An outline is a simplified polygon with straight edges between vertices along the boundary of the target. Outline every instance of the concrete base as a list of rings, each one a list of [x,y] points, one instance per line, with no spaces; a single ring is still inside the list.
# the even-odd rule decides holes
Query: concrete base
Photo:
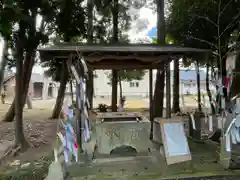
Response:
[[[125,146],[129,146],[136,149],[137,153],[146,152],[148,152],[152,145],[150,139],[149,141],[150,121],[144,117],[143,118],[142,116],[140,121],[128,121],[123,119],[122,120],[118,113],[116,117],[113,112],[112,117],[120,120],[118,120],[111,122],[97,121],[95,126],[96,134],[96,138],[97,150],[99,154],[110,154],[112,150],[118,147]],[[122,117],[126,118],[128,115],[125,113]],[[111,116],[108,112],[106,117],[110,117]],[[101,118],[104,119],[104,117],[101,113]]]

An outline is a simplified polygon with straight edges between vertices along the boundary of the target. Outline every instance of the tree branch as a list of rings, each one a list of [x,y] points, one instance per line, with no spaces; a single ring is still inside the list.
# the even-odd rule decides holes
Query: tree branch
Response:
[[[221,16],[228,6],[233,0],[230,0],[226,6],[222,9],[222,12],[221,10],[219,16]]]
[[[219,38],[221,38],[221,37],[227,29],[229,29],[232,25],[233,27],[234,22],[240,15],[240,10],[238,13],[227,26],[221,34],[220,34]]]
[[[221,59],[221,60],[228,55],[228,53],[232,51],[236,46],[240,45],[240,41],[238,41],[230,48],[229,49],[223,56]]]
[[[215,48],[218,49],[218,47],[214,44],[208,41],[198,38],[188,35],[185,35],[185,37],[196,40],[198,40],[198,41],[206,43]]]
[[[194,14],[196,15],[190,15],[193,16],[198,17],[200,19],[204,19],[212,24],[216,27],[218,27],[217,23],[216,23],[208,18],[208,17],[198,15]]]

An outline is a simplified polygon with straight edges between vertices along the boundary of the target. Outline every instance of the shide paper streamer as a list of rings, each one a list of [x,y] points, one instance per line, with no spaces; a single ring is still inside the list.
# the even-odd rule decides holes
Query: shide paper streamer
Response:
[[[88,112],[89,104],[86,93],[86,85],[85,81],[87,74],[88,70],[86,64],[82,58],[81,61],[77,61],[82,65],[84,72],[84,76],[80,76],[79,72],[76,67],[72,64],[70,64],[70,68],[72,76],[74,77],[77,82],[76,86],[78,86],[79,90],[80,91],[76,91],[77,103],[77,107],[73,107],[73,102],[70,103],[67,99],[69,98],[67,97],[65,98],[66,100],[63,105],[62,110],[64,117],[65,118],[61,119],[61,124],[64,129],[64,132],[58,132],[56,136],[60,139],[61,145],[62,150],[63,148],[64,162],[67,164],[71,163],[72,159],[72,158],[69,157],[74,157],[74,161],[77,162],[79,161],[78,153],[80,144],[78,144],[77,137],[78,134],[76,133],[77,129],[74,129],[72,125],[76,122],[73,121],[76,121],[74,117],[74,110],[76,110],[80,111],[80,119],[77,119],[81,125],[82,129],[78,130],[82,134],[80,142],[82,146],[83,142],[87,142],[90,138],[90,133],[88,125],[89,115],[88,117]],[[56,161],[58,161],[57,153],[58,153],[56,149],[54,149],[55,162]],[[80,128],[78,127],[76,126],[76,128]]]

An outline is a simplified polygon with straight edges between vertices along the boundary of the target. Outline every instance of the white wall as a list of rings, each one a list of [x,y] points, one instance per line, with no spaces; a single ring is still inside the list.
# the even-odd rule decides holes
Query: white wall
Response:
[[[140,96],[144,97],[149,95],[149,75],[148,70],[142,80],[138,81],[131,81],[134,82],[138,82],[139,86],[137,87],[130,87],[130,82],[122,82],[123,94],[123,95],[128,96]],[[112,87],[111,86],[109,83],[109,78],[108,80],[107,73],[111,72],[110,71],[102,70],[97,70],[96,73],[98,77],[94,79],[94,87],[95,95],[98,96],[111,96]],[[155,74],[153,77],[153,86],[154,88],[155,80]],[[119,89],[119,86],[118,87]],[[118,92],[119,94],[119,91]]]
[[[128,96],[140,96],[144,97],[149,95],[149,72],[147,71],[145,75],[141,81],[134,81],[132,82],[137,82],[139,83],[139,87],[130,87],[130,82],[122,82],[123,94],[123,95]],[[98,77],[94,79],[94,92],[95,96],[111,96],[112,87],[109,83],[109,79],[107,78],[107,74],[111,71],[101,70],[97,70],[96,73]],[[196,81],[192,82],[191,81],[191,85],[190,89],[188,85],[186,85],[187,82],[180,81],[180,94],[184,93],[184,95],[188,91],[193,94],[198,92],[197,91],[197,86]],[[205,92],[206,90],[205,81],[201,81],[201,92]],[[153,88],[154,90],[155,82],[155,71],[153,74]],[[171,89],[173,86],[173,82],[171,82]],[[213,89],[214,87],[210,85],[210,89]]]

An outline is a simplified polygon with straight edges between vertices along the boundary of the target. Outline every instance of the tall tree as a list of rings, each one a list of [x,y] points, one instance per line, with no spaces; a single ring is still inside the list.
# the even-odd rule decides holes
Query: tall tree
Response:
[[[154,94],[153,104],[154,110],[154,117],[162,117],[163,115],[163,108],[164,96],[165,76],[164,65],[163,65],[161,70],[157,70],[155,87]],[[158,0],[157,2],[156,0],[157,10],[157,44],[161,45],[165,44],[165,26],[164,7],[164,0]]]
[[[88,21],[87,34],[87,40],[88,44],[92,44],[93,42],[93,15],[94,5],[94,1],[92,0],[88,0],[87,5],[87,16]],[[88,98],[90,105],[91,109],[93,106],[93,91],[94,87],[93,76],[93,71],[90,66],[88,69],[88,73],[87,88],[87,92]]]
[[[167,28],[169,33],[174,36],[174,40],[175,39],[186,46],[200,48],[211,49],[216,52],[218,59],[217,67],[225,74],[226,70],[225,65],[226,56],[227,52],[233,50],[233,47],[229,48],[229,42],[231,35],[238,27],[239,22],[240,18],[239,8],[240,2],[232,0],[208,1],[197,1],[191,0],[187,1],[183,0],[171,0],[169,10],[170,11],[169,16],[167,20]],[[220,63],[221,61],[222,67],[220,68]]]
[[[24,42],[26,30],[26,24],[22,21],[20,21],[19,24],[19,29],[16,34],[15,36],[16,46],[15,59],[16,57],[16,64],[15,91],[15,112],[16,118],[15,116],[16,121],[15,126],[15,145],[20,145],[21,148],[23,148],[27,147],[28,144],[26,140],[25,139],[23,131],[23,115],[22,96],[22,86],[23,66],[23,61],[24,55],[23,57],[24,46],[23,42]]]
[[[2,52],[3,53],[1,58],[0,56],[0,93],[2,92],[3,86],[4,73],[5,67],[7,64],[8,48],[8,42],[5,38],[3,41],[3,45]]]
[[[118,14],[119,9],[118,4],[119,4],[118,0],[113,0],[112,14],[113,18],[113,38],[112,42],[115,43],[119,42],[118,41],[118,16],[119,12]],[[112,107],[112,112],[116,112],[117,110],[117,92],[118,76],[118,71],[116,70],[112,70],[112,101],[111,105]]]
[[[180,104],[179,100],[180,96],[179,97],[180,88],[179,86],[180,84],[179,66],[179,59],[177,58],[175,59],[174,60],[174,65],[173,82],[173,94],[172,111],[174,113],[179,113],[180,111]]]
[[[12,43],[13,59],[16,65],[16,78],[15,99],[12,104],[11,108],[9,109],[10,115],[10,120],[13,120],[14,114],[16,119],[15,128],[15,143],[14,147],[18,149],[25,148],[28,144],[24,137],[23,128],[23,108],[25,101],[32,69],[35,59],[35,50],[40,43],[44,43],[46,39],[42,31],[44,25],[40,26],[39,32],[36,28],[36,20],[37,14],[42,14],[48,12],[48,15],[52,13],[49,10],[52,4],[48,1],[34,1],[34,3],[27,1],[22,2],[18,1],[5,1],[0,3],[0,7],[1,9],[0,14],[1,18],[0,23],[0,30],[1,34],[9,33]]]
[[[81,2],[82,1],[72,0],[64,0],[59,3],[59,10],[56,14],[56,19],[55,23],[57,28],[56,27],[56,31],[58,35],[64,42],[70,42],[76,37],[81,38],[85,36],[86,29],[85,28],[85,15],[84,8]],[[66,61],[61,61],[61,63],[60,64],[55,62],[55,66],[52,67],[59,70],[57,72],[61,72],[60,79],[59,78],[60,86],[58,92],[58,94],[51,118],[55,119],[59,117],[64,99],[65,92],[67,83],[69,79],[69,73],[67,67]],[[50,66],[50,70],[51,72],[51,68]]]
[[[180,112],[179,92],[180,92],[179,83],[180,79],[179,81],[179,60],[178,58],[173,60],[174,61],[174,65],[173,80],[174,81],[173,84],[173,90],[172,107],[173,105],[172,110],[173,113],[177,113]],[[166,33],[165,40],[166,44],[171,44],[175,43],[175,42],[172,36],[170,35],[172,34]],[[154,43],[157,43],[157,38],[152,38],[152,42]]]
[[[61,60],[57,59],[56,60],[48,61],[42,61],[42,66],[45,67],[50,67],[43,73],[48,77],[52,77],[53,80],[59,82],[60,84],[60,86],[58,90],[58,93],[55,105],[52,113],[51,118],[58,118],[60,114],[64,98],[66,87],[66,85],[69,80],[69,75],[68,70],[66,67],[67,65],[65,60]]]
[[[21,90],[22,94],[21,98],[23,98],[21,102],[23,107],[25,103],[28,91],[29,83],[31,76],[33,66],[35,62],[35,51],[39,44],[45,44],[48,40],[48,33],[52,33],[50,28],[49,23],[51,23],[53,19],[53,15],[55,4],[51,1],[46,1],[38,0],[33,2],[35,3],[30,3],[30,1],[19,2],[17,1],[5,1],[3,5],[3,11],[1,11],[2,15],[1,16],[3,20],[6,18],[11,26],[12,27],[16,25],[21,21],[24,21],[26,24],[26,30],[24,42],[24,50],[22,51],[24,54],[24,61],[22,81],[23,81],[23,87]],[[14,100],[6,115],[5,116],[4,121],[9,121],[9,122],[14,120],[15,111]],[[37,24],[36,20],[38,15],[42,15],[43,19],[40,23],[40,27],[36,28]],[[15,52],[17,46],[13,45],[12,51]],[[1,22],[1,24],[4,28],[5,24]],[[13,34],[16,29],[14,28]],[[13,61],[16,61],[15,57]]]
[[[112,24],[111,11],[112,5],[106,0],[100,1],[90,1],[95,4],[91,5],[89,0],[89,2],[86,9],[81,3],[79,4],[75,1],[71,1],[75,4],[72,4],[73,8],[71,8],[71,12],[65,11],[59,11],[56,15],[56,22],[57,30],[56,28],[57,36],[51,40],[56,45],[60,43],[65,40],[65,41],[78,42],[82,42],[86,37],[89,42],[98,43],[107,43],[111,42],[112,38],[112,29],[107,28]],[[42,66],[49,67],[47,74],[50,75],[55,79],[56,76],[55,73],[60,71],[56,69],[60,68],[61,70],[61,65],[53,61],[49,62],[45,62],[42,58]],[[128,29],[129,21],[126,10],[125,6],[121,4],[120,6],[122,11],[119,18],[121,22],[119,27],[121,31],[123,29]],[[56,103],[56,107],[57,111],[53,112],[52,118],[56,118],[59,114],[61,109],[61,103],[57,103]],[[64,92],[63,88],[67,86],[61,86],[61,95],[57,97],[63,100]],[[93,91],[89,91],[88,92],[88,96],[91,104],[91,99],[93,95]],[[86,83],[90,86],[90,90],[93,88],[91,80]],[[84,19],[88,19],[87,26],[85,22],[84,24]],[[87,31],[87,34],[84,28],[90,26]],[[64,3],[62,2],[61,8],[65,7]],[[81,12],[85,9],[87,12],[83,14]],[[93,17],[93,11],[97,15]],[[66,21],[69,17],[72,21]],[[60,76],[57,74],[58,80],[60,80]],[[87,14],[88,17],[82,16]],[[70,29],[67,27],[75,27]],[[57,100],[57,102],[62,102],[58,100]],[[64,38],[68,37],[69,39]]]

